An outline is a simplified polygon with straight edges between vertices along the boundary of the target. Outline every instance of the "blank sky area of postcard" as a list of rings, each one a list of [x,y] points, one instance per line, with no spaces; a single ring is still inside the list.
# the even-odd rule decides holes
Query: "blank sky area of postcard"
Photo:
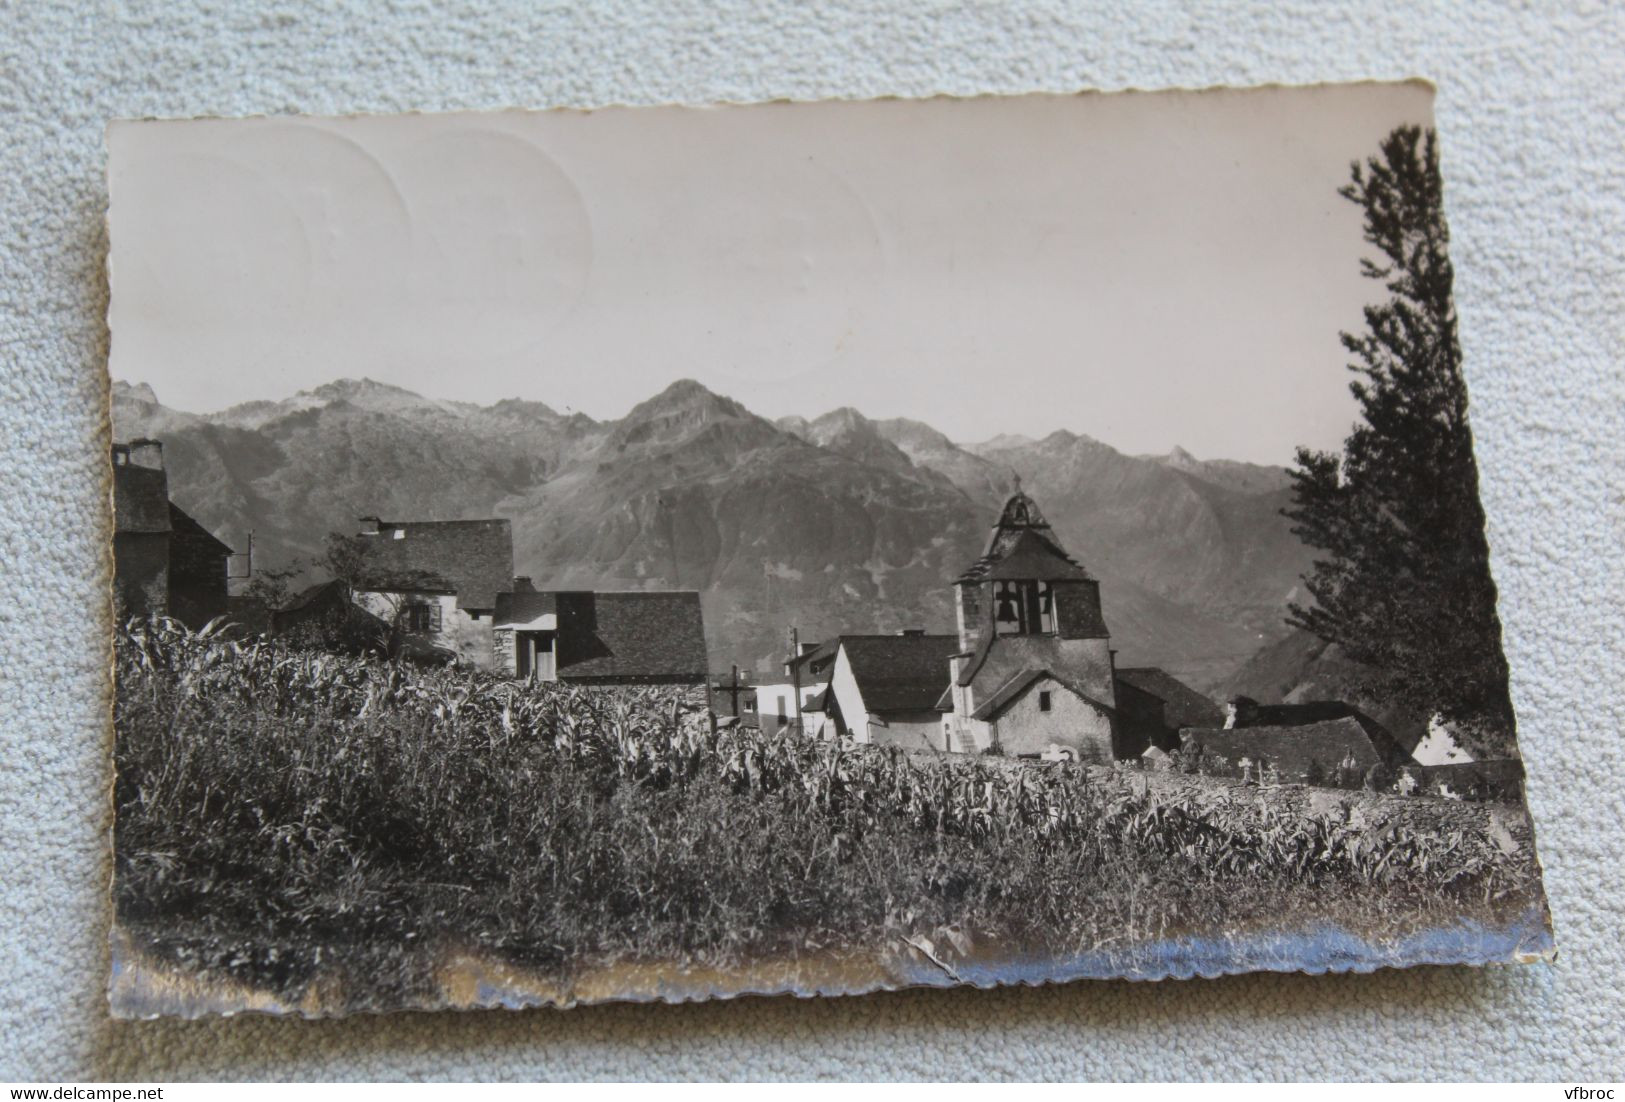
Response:
[[[688,376],[766,416],[814,415],[848,404],[871,416],[919,418],[961,441],[1071,429],[1142,454],[1183,446],[1199,456],[1287,463],[1296,444],[1335,449],[1356,419],[1339,331],[1362,328],[1361,307],[1383,292],[1360,274],[1361,212],[1336,192],[1394,126],[1432,123],[1432,89],[1414,82],[1235,91],[481,113],[336,119],[271,118],[114,124],[110,129],[112,376],[152,385],[165,406],[202,413],[361,375],[436,397],[483,403],[516,396],[609,418]]]

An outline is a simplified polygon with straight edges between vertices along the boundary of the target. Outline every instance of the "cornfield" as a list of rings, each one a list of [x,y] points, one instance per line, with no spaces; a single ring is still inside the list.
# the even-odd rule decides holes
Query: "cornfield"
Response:
[[[731,964],[754,957],[816,950],[879,951],[922,941],[947,955],[989,945],[1059,956],[1124,943],[1336,915],[1392,932],[1475,910],[1489,915],[1525,905],[1538,876],[1527,836],[1481,809],[1426,801],[1340,799],[1315,811],[1274,791],[1062,764],[1041,766],[766,736],[749,728],[712,729],[702,696],[672,688],[596,689],[505,681],[477,673],[313,652],[157,619],[128,623],[117,636],[116,897],[120,922],[175,966],[290,993],[337,967],[378,995],[426,984],[435,955],[457,945],[567,977],[572,970],[627,959]]]

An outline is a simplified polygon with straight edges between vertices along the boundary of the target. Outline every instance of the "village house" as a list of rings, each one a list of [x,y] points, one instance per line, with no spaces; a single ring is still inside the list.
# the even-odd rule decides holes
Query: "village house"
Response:
[[[359,564],[350,585],[354,603],[402,635],[410,645],[429,647],[483,669],[493,666],[492,629],[498,594],[514,586],[511,526],[507,519],[399,522],[363,516],[358,537]]]
[[[1145,715],[1151,719],[1132,732],[1129,741],[1130,757],[1137,747],[1140,754],[1153,746],[1166,755],[1180,746],[1180,731],[1187,727],[1216,727],[1222,724],[1224,712],[1218,704],[1158,667],[1120,667],[1115,668],[1115,688],[1119,710],[1132,726]],[[1155,700],[1156,704],[1141,701],[1147,697]]]
[[[531,589],[528,579],[518,579],[513,591],[497,594],[490,647],[496,669],[513,677],[594,685],[654,684],[704,686],[710,681],[700,596],[696,591],[642,591],[620,592],[562,591],[544,592]]]
[[[824,643],[804,642],[798,644],[797,652],[783,663],[781,676],[756,682],[755,690],[761,728],[771,734],[795,728],[799,720],[800,731],[812,737],[820,737],[826,714],[822,709],[840,639]]]
[[[888,745],[914,749],[944,749],[936,704],[945,686],[947,662],[959,643],[954,635],[928,635],[922,631],[908,630],[892,635],[843,635],[834,641],[828,688],[812,704],[825,717],[821,729],[826,736],[848,738],[860,744]]]
[[[146,438],[112,445],[114,528],[114,585],[117,614],[122,617],[154,614],[169,615],[196,630],[227,611],[228,562],[234,551],[170,500],[161,442]]]

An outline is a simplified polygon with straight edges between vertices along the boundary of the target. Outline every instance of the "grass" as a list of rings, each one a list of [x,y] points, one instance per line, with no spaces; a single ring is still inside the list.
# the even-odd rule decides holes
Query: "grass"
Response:
[[[153,961],[204,980],[237,982],[291,1001],[336,975],[347,1007],[415,1004],[431,997],[446,954],[471,951],[563,983],[614,963],[659,961],[721,969],[806,953],[892,953],[905,937],[931,946],[944,962],[980,946],[1062,959],[1107,945],[1326,921],[1394,936],[1430,923],[1519,912],[1539,896],[1532,847],[1478,808],[1388,798],[1380,824],[1361,819],[1357,796],[1312,813],[1296,798],[1205,781],[900,753],[712,730],[701,700],[673,689],[600,690],[516,684],[465,671],[417,668],[238,641],[157,621],[129,625],[117,639],[115,890],[118,923]]]

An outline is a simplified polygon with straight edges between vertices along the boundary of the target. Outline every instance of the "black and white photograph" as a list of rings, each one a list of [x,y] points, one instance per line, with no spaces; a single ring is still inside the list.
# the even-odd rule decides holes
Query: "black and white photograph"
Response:
[[[107,129],[114,695],[111,1009],[118,1018],[526,1007],[1079,981],[1541,962],[1556,952],[1524,783],[1469,419],[1446,217],[1450,138],[1434,128],[1432,86],[1412,83],[437,114],[119,121]]]

